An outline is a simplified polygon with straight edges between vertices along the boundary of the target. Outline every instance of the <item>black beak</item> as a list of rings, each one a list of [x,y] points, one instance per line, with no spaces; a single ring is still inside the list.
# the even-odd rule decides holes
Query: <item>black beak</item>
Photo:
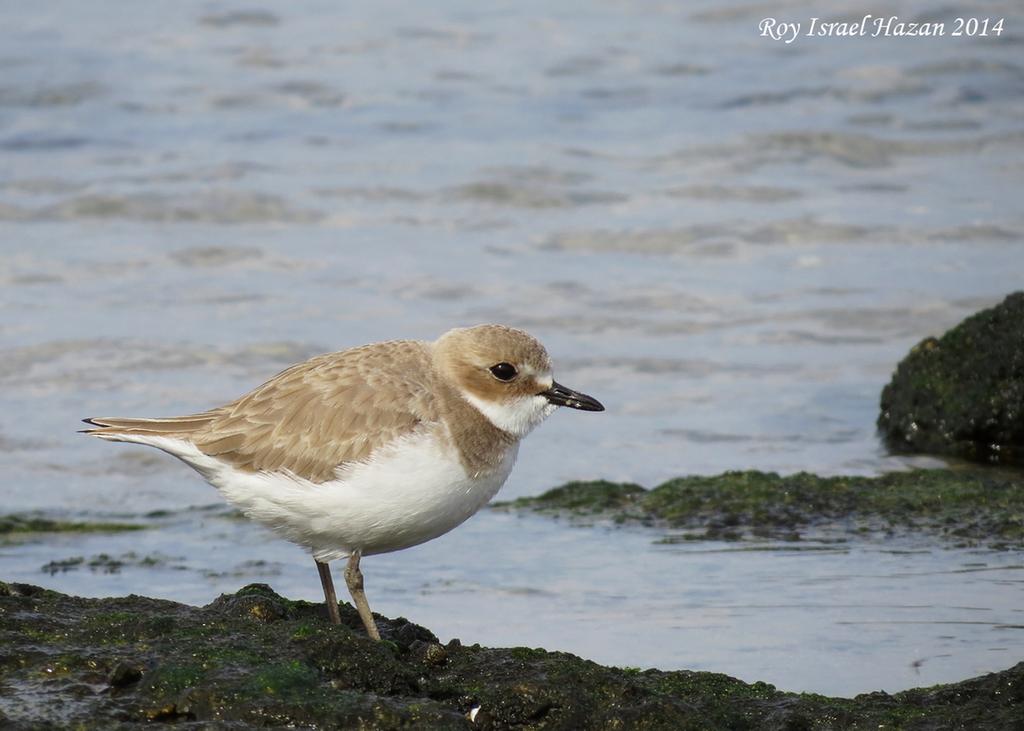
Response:
[[[552,387],[541,393],[551,403],[560,406],[565,406],[580,410],[598,412],[603,411],[604,407],[599,401],[588,395],[570,389],[553,381]]]

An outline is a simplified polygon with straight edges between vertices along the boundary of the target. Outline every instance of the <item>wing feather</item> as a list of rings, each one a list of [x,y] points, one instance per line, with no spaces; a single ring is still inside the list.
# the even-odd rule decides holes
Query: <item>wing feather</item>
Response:
[[[95,427],[87,432],[116,439],[117,434],[153,434],[187,439],[205,453],[227,461],[236,467],[256,471],[286,470],[317,483],[333,479],[339,466],[368,458],[375,449],[415,429],[419,424],[439,421],[438,406],[433,396],[433,372],[427,344],[416,341],[393,341],[320,356],[289,368],[234,402],[201,414],[163,419],[98,418],[87,421]]]

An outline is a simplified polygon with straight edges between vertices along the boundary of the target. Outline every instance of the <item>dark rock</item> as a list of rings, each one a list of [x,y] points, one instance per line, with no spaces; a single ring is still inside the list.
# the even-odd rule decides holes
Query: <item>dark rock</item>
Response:
[[[417,639],[410,647],[410,656],[427,665],[438,666],[442,665],[446,662],[448,653],[445,647],[435,642],[425,642]]]
[[[188,728],[307,728],[570,729],[585,728],[722,729],[970,728],[984,731],[1019,727],[1024,717],[1024,664],[960,683],[890,695],[878,693],[843,699],[780,692],[765,683],[748,684],[718,673],[607,668],[568,654],[526,648],[492,649],[452,642],[442,647],[429,631],[403,620],[377,619],[386,641],[374,642],[346,625],[329,626],[320,606],[287,600],[263,585],[253,585],[201,608],[141,597],[86,599],[0,582],[0,721],[5,728],[144,729],[156,722],[186,723]],[[273,607],[272,621],[246,608]]]
[[[295,611],[293,603],[279,596],[267,584],[252,584],[232,595],[222,595],[212,602],[208,607],[231,616],[242,618],[247,617],[260,622],[272,622],[294,617]]]
[[[887,445],[896,452],[944,454],[980,461],[1024,464],[1024,291],[1009,295],[1001,304],[971,316],[938,339],[928,338],[916,345],[898,366],[891,381],[881,393],[881,411],[877,425]]]
[[[110,675],[108,682],[111,687],[118,688],[123,688],[136,682],[142,678],[144,672],[142,667],[138,664],[126,661],[120,661],[114,668]]]
[[[386,638],[396,643],[403,650],[407,651],[416,644],[420,643],[437,644],[439,639],[427,629],[412,623],[402,617],[390,621],[390,630]]]

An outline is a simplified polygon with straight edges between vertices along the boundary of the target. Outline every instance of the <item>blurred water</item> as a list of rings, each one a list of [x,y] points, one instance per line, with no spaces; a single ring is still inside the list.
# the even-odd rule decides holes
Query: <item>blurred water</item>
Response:
[[[604,415],[558,413],[526,442],[503,497],[532,494],[568,479],[599,477],[653,483],[672,476],[740,468],[868,474],[935,460],[888,457],[873,434],[879,390],[906,349],[1021,286],[1024,77],[1020,4],[991,2],[936,8],[923,2],[829,4],[834,18],[874,14],[949,21],[958,14],[1007,18],[1002,38],[801,38],[789,46],[757,36],[761,17],[802,20],[825,13],[811,4],[663,3],[476,4],[451,1],[422,6],[386,2],[354,7],[308,1],[282,7],[232,2],[1,5],[4,44],[0,53],[0,387],[3,512],[40,509],[75,516],[173,511],[150,532],[110,537],[67,537],[0,549],[0,574],[83,594],[146,593],[200,603],[255,579],[311,600],[319,591],[309,559],[252,527],[186,509],[218,499],[190,470],[159,454],[95,443],[72,433],[83,415],[185,413],[226,401],[307,355],[389,337],[433,338],[451,326],[494,320],[529,328],[549,346],[561,381],[595,395],[609,407]],[[1021,655],[1019,556],[923,548],[895,555],[870,544],[833,552],[740,551],[655,546],[645,533],[576,531],[556,524],[485,513],[438,542],[365,564],[373,607],[482,644],[540,644],[626,665],[707,668],[799,689],[846,693],[951,680],[1012,664]],[[133,552],[174,558],[166,566],[43,573],[51,560]],[[844,608],[820,612],[819,576]],[[977,559],[993,571],[962,572]]]

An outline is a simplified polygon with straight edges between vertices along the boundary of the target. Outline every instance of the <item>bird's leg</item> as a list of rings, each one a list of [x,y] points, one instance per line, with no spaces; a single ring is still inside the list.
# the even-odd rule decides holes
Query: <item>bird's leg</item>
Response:
[[[338,602],[330,570],[329,564],[315,559],[316,564],[323,588],[328,615],[330,623],[335,624],[341,624]]]
[[[361,555],[359,551],[354,551],[350,556],[345,572],[345,577],[348,588],[369,636],[375,640],[380,640],[380,636],[363,589],[363,577],[359,567]]]

